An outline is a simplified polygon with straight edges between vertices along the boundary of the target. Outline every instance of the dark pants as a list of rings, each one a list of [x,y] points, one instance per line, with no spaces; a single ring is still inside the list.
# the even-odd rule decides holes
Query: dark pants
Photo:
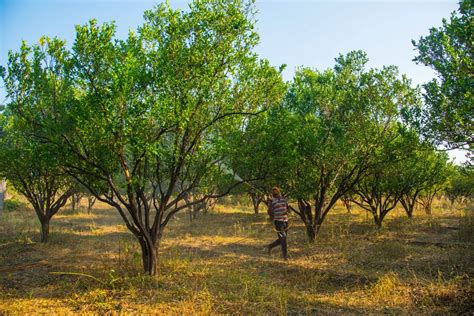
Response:
[[[274,222],[277,232],[278,239],[273,242],[268,246],[270,250],[275,247],[281,245],[283,258],[287,259],[287,236],[288,222],[280,221],[274,221]]]

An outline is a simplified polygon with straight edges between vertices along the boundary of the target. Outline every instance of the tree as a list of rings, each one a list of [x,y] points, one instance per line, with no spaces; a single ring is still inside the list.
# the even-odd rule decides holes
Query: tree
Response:
[[[260,192],[255,190],[249,189],[248,192],[249,198],[252,204],[253,210],[254,210],[254,214],[259,214],[259,208],[261,203],[264,202],[264,197]]]
[[[4,133],[0,139],[0,152],[2,152],[2,158],[0,161],[0,175],[7,178],[17,191],[24,195],[33,207],[40,222],[41,226],[41,242],[49,242],[50,219],[64,206],[67,200],[72,193],[70,180],[61,169],[54,154],[47,145],[38,143],[22,134],[18,126],[15,126],[13,118],[9,118],[9,122],[2,122],[2,129]]]
[[[404,181],[408,181],[400,171],[403,167],[413,148],[406,148],[408,144],[403,136],[403,129],[392,121],[392,125],[388,128],[392,131],[391,136],[383,140],[383,144],[375,154],[374,157],[376,163],[372,166],[363,180],[358,183],[354,188],[354,193],[356,198],[352,201],[373,215],[374,222],[379,229],[385,217],[390,211],[394,209],[403,196],[404,190]]]
[[[87,209],[87,213],[90,214],[91,214],[93,206],[94,206],[97,200],[98,199],[94,196],[90,194],[87,194],[88,205]]]
[[[66,175],[60,165],[60,160],[53,148],[42,140],[33,138],[27,120],[20,114],[29,112],[33,108],[37,109],[29,119],[40,122],[46,119],[47,115],[43,110],[52,104],[65,102],[64,96],[70,92],[70,83],[60,79],[62,68],[55,62],[62,58],[64,52],[62,48],[65,42],[43,38],[40,40],[49,42],[48,48],[37,46],[33,48],[29,47],[23,42],[19,53],[9,52],[9,69],[0,68],[0,74],[5,84],[8,100],[0,125],[2,133],[0,140],[0,150],[3,156],[0,162],[0,173],[9,180],[16,189],[27,198],[32,205],[41,224],[41,242],[47,242],[49,238],[49,227],[51,218],[55,215],[66,202],[71,193],[70,179]],[[29,55],[33,55],[32,59],[28,59]]]
[[[452,167],[448,162],[448,157],[446,153],[442,152],[438,152],[431,146],[427,144],[420,144],[414,143],[415,148],[411,149],[411,153],[407,153],[407,157],[404,160],[402,168],[399,171],[402,177],[402,186],[403,192],[400,201],[409,218],[413,217],[413,213],[416,203],[422,201],[422,197],[425,197],[424,201],[427,202],[426,197],[431,196],[440,190],[446,181]],[[419,142],[416,136],[415,142]]]
[[[438,78],[424,85],[426,108],[423,119],[423,130],[424,134],[439,143],[444,142],[451,148],[458,148],[467,145],[472,151],[474,122],[473,112],[474,97],[473,99],[474,74],[473,62],[474,56],[472,28],[473,20],[473,0],[461,0],[458,12],[453,12],[449,21],[443,19],[442,26],[438,28],[431,28],[429,35],[420,38],[418,42],[412,41],[419,54],[413,61],[423,64],[432,68],[437,72]]]
[[[193,223],[195,219],[197,219],[199,213],[207,214],[209,210],[215,206],[216,200],[215,198],[210,198],[205,195],[211,193],[214,193],[210,191],[214,188],[214,184],[209,183],[208,187],[203,182],[200,190],[204,193],[197,192],[196,190],[192,190],[186,194],[184,198],[184,202],[190,206],[188,208],[190,223]],[[193,202],[197,200],[201,202],[195,203]]]
[[[84,194],[80,192],[76,191],[74,191],[74,192],[71,196],[70,201],[71,199],[71,210],[74,211],[75,211],[77,206],[79,205],[81,201],[84,196]]]
[[[88,213],[90,214],[91,209],[94,204],[96,200],[94,196],[90,194],[90,193],[86,187],[80,183],[76,182],[74,185],[73,192],[70,198],[71,206],[71,211],[75,211],[78,206],[79,206],[81,201],[84,197],[88,199]]]
[[[63,168],[100,200],[116,208],[127,226],[141,244],[144,271],[151,275],[156,274],[158,253],[164,230],[174,214],[210,198],[224,195],[238,184],[223,168],[223,132],[241,127],[246,117],[261,113],[281,95],[282,80],[280,74],[265,61],[258,58],[253,49],[258,42],[258,36],[254,31],[253,4],[238,1],[226,2],[195,2],[186,11],[173,10],[165,3],[145,12],[145,21],[136,34],[131,32],[126,40],[114,40],[115,26],[107,23],[99,27],[94,20],[87,25],[76,27],[77,35],[71,53],[65,52],[59,64],[64,82],[74,82],[74,93],[67,95],[68,103],[53,103],[47,110],[47,117],[40,122],[35,120],[36,108],[22,114],[34,129],[35,138],[47,140],[61,155]],[[192,189],[203,193],[202,198],[187,204],[183,200]],[[212,189],[201,183],[211,177],[218,179]],[[15,86],[10,89],[9,96],[15,94],[19,87]],[[9,64],[8,72],[13,72],[17,64]],[[28,79],[20,76],[18,83]],[[17,103],[11,107],[17,109]]]
[[[259,207],[261,203],[268,204],[270,197],[271,188],[277,185],[281,185],[277,181],[276,170],[283,172],[286,163],[284,155],[288,150],[282,150],[281,144],[274,142],[286,131],[280,125],[286,125],[281,114],[281,108],[277,106],[262,114],[251,118],[245,124],[242,129],[234,130],[226,134],[227,147],[228,151],[226,154],[229,165],[235,174],[242,179],[246,179],[244,185],[240,188],[241,194],[248,194],[250,198],[255,214],[259,214]],[[274,123],[282,119],[278,126]]]
[[[425,211],[426,216],[427,215],[432,215],[432,204],[436,195],[444,189],[444,186],[440,184],[431,187],[420,194],[418,201]]]
[[[309,241],[314,241],[325,218],[336,202],[349,192],[356,184],[360,182],[375,162],[373,157],[385,140],[395,137],[390,127],[400,119],[401,108],[409,108],[418,104],[417,90],[411,88],[409,80],[404,77],[399,78],[396,67],[385,67],[380,70],[375,69],[365,70],[365,66],[368,60],[365,53],[357,51],[337,58],[335,68],[321,71],[304,68],[298,70],[293,81],[290,85],[282,110],[273,125],[281,129],[280,136],[272,141],[274,147],[282,150],[276,157],[281,157],[283,168],[273,170],[278,183],[282,183],[291,198],[297,201],[298,209],[293,209],[305,224]]]
[[[349,192],[347,193],[340,198],[342,199],[340,199],[346,208],[348,214],[351,214],[352,209],[353,205],[353,201],[354,197],[352,193],[353,192]]]
[[[462,205],[468,203],[474,199],[474,176],[473,167],[469,165],[465,166],[459,166],[454,169],[451,173],[449,182],[445,189],[447,196],[451,202],[452,205],[457,202]]]

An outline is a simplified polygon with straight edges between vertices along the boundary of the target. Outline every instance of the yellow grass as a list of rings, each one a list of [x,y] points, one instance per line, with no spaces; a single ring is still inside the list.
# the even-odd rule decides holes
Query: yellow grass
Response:
[[[142,274],[138,244],[122,223],[116,211],[99,202],[90,216],[84,211],[64,211],[56,216],[51,223],[51,242],[43,244],[38,243],[39,225],[32,210],[25,208],[5,212],[0,219],[0,314],[28,314],[107,313],[116,314],[139,313],[176,314],[261,314],[422,313],[467,313],[472,305],[473,239],[472,211],[449,210],[449,204],[437,202],[432,218],[417,212],[411,221],[399,209],[388,215],[381,230],[376,229],[371,217],[359,209],[348,215],[340,205],[329,215],[315,244],[307,244],[302,222],[293,215],[289,235],[290,262],[281,261],[278,248],[268,257],[263,246],[275,239],[275,233],[264,215],[253,215],[250,207],[218,205],[210,214],[202,214],[191,225],[187,213],[179,214],[170,224],[166,231],[160,254],[160,274],[153,278]]]

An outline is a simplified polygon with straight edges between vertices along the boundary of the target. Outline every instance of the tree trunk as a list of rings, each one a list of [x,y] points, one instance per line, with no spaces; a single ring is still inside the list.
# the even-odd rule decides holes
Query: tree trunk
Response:
[[[315,211],[314,224],[314,228],[316,235],[318,235],[320,231],[322,223],[324,219],[323,214],[323,207],[324,203],[315,203]]]
[[[400,201],[408,217],[408,218],[412,218],[413,216],[414,204],[409,202],[404,199],[401,199]]]
[[[78,206],[80,205],[80,201],[81,201],[83,196],[82,193],[75,193],[71,195],[71,205],[72,211],[75,211]]]
[[[249,193],[250,198],[253,206],[254,214],[259,214],[259,206],[262,201],[262,199],[255,193]]]
[[[141,237],[139,240],[141,246],[142,252],[142,257],[143,267],[145,271],[148,275],[153,276],[157,274],[158,268],[158,258],[159,240],[154,246],[151,242],[149,244],[145,238]]]
[[[376,214],[374,214],[374,221],[378,229],[379,227],[379,230],[382,226],[382,221],[380,217]]]
[[[44,243],[48,242],[49,240],[49,219],[44,219],[42,220],[41,221],[41,242]]]
[[[96,198],[92,196],[88,196],[88,204],[87,213],[90,214],[91,214],[92,209],[96,201]]]
[[[206,201],[206,206],[204,210],[204,214],[206,214],[210,211],[214,209],[216,203],[216,199],[210,199]]]
[[[435,194],[433,194],[431,195],[422,196],[420,199],[420,203],[423,207],[426,215],[432,216],[432,203],[434,199]]]
[[[258,215],[259,213],[259,207],[260,201],[259,201],[255,203],[253,203],[254,214]]]
[[[316,234],[317,234],[312,225],[307,225],[305,222],[307,236],[310,243],[314,243],[316,238]]]
[[[382,222],[383,218],[377,211],[377,210],[372,209],[371,213],[372,213],[374,221],[374,222],[379,230],[382,226]],[[382,214],[382,212],[379,213]]]
[[[350,214],[351,214],[352,208],[352,204],[350,199],[342,198],[344,199],[341,199],[347,210],[347,213]]]
[[[298,199],[298,204],[299,214],[301,219],[305,225],[306,229],[307,236],[310,243],[314,243],[317,232],[316,232],[314,227],[313,226],[313,217],[311,212],[311,208],[310,204],[305,201],[301,199]]]
[[[432,214],[432,209],[431,202],[432,201],[428,202],[424,205],[425,214],[431,216]]]
[[[317,236],[320,232],[320,230],[322,225],[322,221],[318,222],[317,222],[315,226],[315,232]]]
[[[0,216],[3,212],[4,204],[4,200],[6,196],[6,180],[4,179],[3,178],[0,182]]]
[[[197,211],[198,213],[197,205],[190,205],[188,208],[189,218],[191,225],[193,222],[197,217]],[[194,194],[190,193],[184,198],[184,200],[186,204],[190,204],[194,202]]]

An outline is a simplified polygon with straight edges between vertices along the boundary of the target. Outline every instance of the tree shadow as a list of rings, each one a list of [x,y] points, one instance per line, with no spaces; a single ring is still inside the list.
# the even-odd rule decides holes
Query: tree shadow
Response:
[[[91,219],[83,219],[66,216],[55,221],[50,243],[44,244],[27,242],[0,235],[0,240],[9,240],[0,245],[0,289],[8,291],[10,298],[20,299],[39,298],[53,298],[70,300],[72,294],[82,295],[98,289],[125,293],[129,290],[160,291],[164,288],[177,287],[189,281],[199,290],[210,284],[216,277],[220,283],[227,283],[229,275],[234,275],[236,282],[247,282],[240,279],[243,275],[256,280],[265,291],[280,288],[296,289],[308,295],[292,296],[288,306],[289,314],[377,313],[404,312],[396,307],[388,310],[373,308],[353,308],[342,305],[327,303],[313,303],[306,298],[312,295],[331,295],[368,288],[378,281],[379,274],[397,270],[401,277],[409,278],[411,271],[416,271],[417,275],[435,280],[438,273],[461,273],[472,270],[469,265],[473,256],[465,253],[473,245],[466,249],[455,246],[440,249],[435,245],[411,244],[410,240],[412,232],[395,232],[396,227],[404,227],[405,219],[393,219],[381,235],[371,222],[356,222],[340,225],[331,221],[323,230],[314,245],[307,245],[304,226],[301,222],[293,222],[290,229],[290,262],[280,260],[280,249],[275,249],[271,257],[266,254],[264,246],[276,237],[272,224],[267,221],[265,215],[257,216],[243,213],[213,214],[202,215],[190,225],[187,213],[182,213],[173,220],[165,233],[165,240],[160,251],[160,277],[145,280],[141,274],[140,249],[132,234],[125,229],[121,231],[109,231],[117,225],[123,225],[121,220],[113,210],[98,210]],[[132,267],[124,267],[119,260],[126,260]],[[83,275],[72,275],[67,272],[77,272]],[[121,250],[126,258],[119,259]],[[51,274],[51,272],[63,272],[67,274]],[[334,253],[339,257],[332,262]]]

